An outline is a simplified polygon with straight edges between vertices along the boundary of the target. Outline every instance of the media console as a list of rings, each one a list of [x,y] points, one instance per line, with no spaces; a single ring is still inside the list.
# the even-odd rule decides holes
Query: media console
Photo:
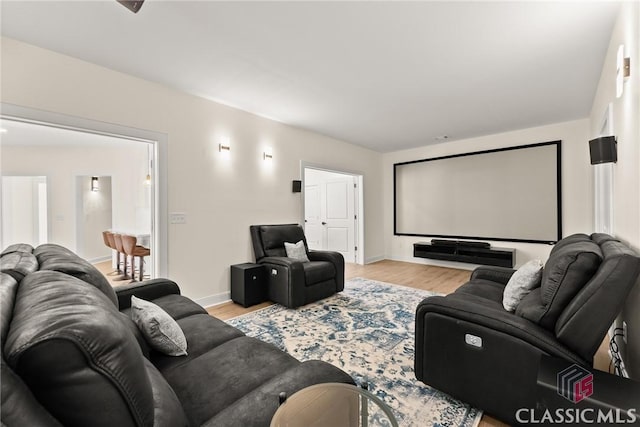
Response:
[[[433,240],[430,242],[420,242],[414,244],[414,257],[478,264],[513,268],[515,257],[515,249],[507,248],[491,248],[489,244],[484,242],[469,242],[450,240]]]

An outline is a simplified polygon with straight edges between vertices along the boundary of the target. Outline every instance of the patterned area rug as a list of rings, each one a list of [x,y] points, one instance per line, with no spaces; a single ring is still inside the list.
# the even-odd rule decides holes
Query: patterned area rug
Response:
[[[359,383],[368,382],[370,391],[384,401],[393,411],[400,426],[454,426],[467,427],[476,426],[481,418],[482,412],[416,380],[413,367],[414,350],[415,308],[422,299],[435,293],[359,278],[347,281],[343,292],[321,301],[307,305],[296,310],[291,310],[277,304],[227,321],[249,335],[271,343],[300,360],[320,359],[339,367],[349,373]]]

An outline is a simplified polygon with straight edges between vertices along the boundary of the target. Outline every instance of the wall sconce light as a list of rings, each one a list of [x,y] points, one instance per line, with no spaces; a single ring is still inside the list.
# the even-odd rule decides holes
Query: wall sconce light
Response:
[[[219,144],[219,151],[229,153],[230,151],[230,143],[229,138],[223,138]]]
[[[97,176],[93,176],[91,179],[91,191],[96,192],[99,190],[99,179]]]
[[[617,149],[615,136],[604,136],[589,141],[590,154],[591,164],[613,163],[617,163]]]
[[[272,147],[267,147],[264,152],[263,155],[263,159],[266,160],[272,160],[273,158],[273,152]]]
[[[152,164],[153,160],[151,158],[151,149],[152,149],[151,145],[148,145],[147,150],[147,174],[144,181],[144,185],[146,186],[150,186],[151,184],[151,171],[153,163]]]
[[[624,45],[620,45],[617,52],[616,75],[616,97],[619,98],[622,96],[624,88],[624,80],[630,76],[630,57],[625,57],[624,52]]]

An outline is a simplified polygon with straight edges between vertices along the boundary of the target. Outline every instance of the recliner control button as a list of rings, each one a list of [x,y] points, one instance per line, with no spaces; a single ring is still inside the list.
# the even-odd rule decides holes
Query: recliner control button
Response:
[[[465,342],[470,345],[478,348],[482,348],[482,339],[481,337],[470,334],[465,334]]]

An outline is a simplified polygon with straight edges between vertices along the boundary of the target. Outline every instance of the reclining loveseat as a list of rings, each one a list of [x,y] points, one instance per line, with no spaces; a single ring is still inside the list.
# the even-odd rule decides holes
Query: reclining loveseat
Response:
[[[496,267],[479,267],[472,273],[470,281],[451,294],[426,298],[416,307],[415,374],[417,379],[487,412],[510,424],[517,424],[516,411],[520,408],[536,408],[536,383],[541,356],[548,355],[587,368],[592,366],[594,356],[614,320],[621,310],[627,296],[636,283],[640,270],[640,258],[623,243],[606,234],[576,234],[560,240],[554,247],[544,267],[540,286],[524,297],[513,314],[503,308],[503,290],[515,270]]]
[[[1,374],[2,426],[146,426],[150,427],[209,426],[268,426],[279,404],[280,393],[291,394],[310,385],[327,382],[353,383],[352,378],[336,367],[321,361],[300,362],[274,346],[246,336],[240,331],[211,316],[195,302],[181,295],[177,284],[164,278],[114,288],[93,266],[64,247],[47,243],[35,249],[28,245],[14,245],[4,251],[0,260],[0,338],[2,343]],[[175,357],[163,354],[150,347],[130,317],[131,296],[151,301],[162,308],[179,324],[187,340],[187,355]]]

